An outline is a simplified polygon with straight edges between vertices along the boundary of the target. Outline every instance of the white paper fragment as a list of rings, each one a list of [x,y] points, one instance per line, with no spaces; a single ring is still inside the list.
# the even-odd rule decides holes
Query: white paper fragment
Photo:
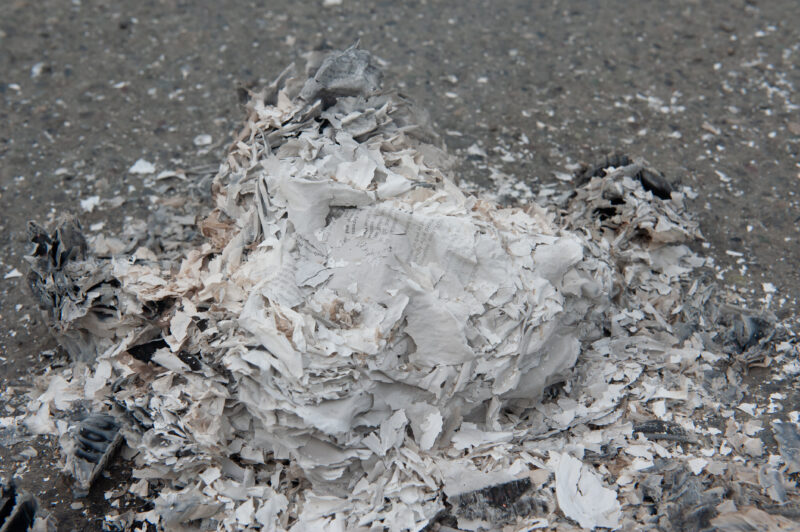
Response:
[[[566,516],[578,522],[582,528],[593,529],[597,527],[616,528],[620,526],[621,511],[616,496],[616,492],[605,487],[600,478],[587,466],[577,459],[565,453],[561,454],[551,450],[549,464],[554,468],[556,479],[556,493],[559,506]]]
[[[752,403],[741,403],[736,406],[739,410],[740,410],[750,415],[751,416],[755,416],[756,414],[755,410],[756,410],[757,405],[756,405]]]
[[[408,408],[410,423],[414,437],[421,450],[427,450],[431,449],[442,430],[443,426],[443,419],[441,413],[436,407],[422,403],[417,403]]]
[[[84,389],[84,397],[95,399],[97,392],[101,390],[107,386],[113,373],[111,363],[107,360],[100,360],[97,364],[92,375],[86,379]]]
[[[438,462],[444,476],[444,484],[443,491],[449,497],[454,497],[461,494],[483,489],[492,486],[504,484],[518,479],[526,472],[519,466],[502,470],[486,472],[478,470],[470,461],[464,460],[453,460]]]
[[[574,178],[574,174],[570,173],[560,172],[554,172],[554,175],[558,180],[563,181],[567,181],[565,182],[572,181]]]
[[[42,435],[52,435],[57,433],[56,427],[51,417],[50,413],[49,404],[45,402],[46,403],[42,403],[35,415],[26,417],[24,424],[33,434]]]
[[[86,212],[92,212],[96,206],[100,204],[100,199],[98,195],[94,195],[84,199],[80,200],[81,209]]]
[[[255,514],[255,517],[259,524],[260,524],[268,529],[276,527],[279,514],[287,508],[288,504],[288,499],[282,494],[276,493],[270,489],[268,492],[269,495],[264,502],[263,501]]]
[[[210,145],[213,140],[211,135],[207,134],[201,134],[194,137],[193,141],[194,145],[199,147],[206,146]]]
[[[155,166],[151,163],[143,159],[139,159],[129,168],[128,172],[134,174],[151,174],[155,172]]]
[[[707,465],[708,465],[709,461],[703,458],[696,457],[688,460],[689,467],[693,474],[698,475],[704,470]]]
[[[34,79],[38,78],[41,74],[45,66],[45,63],[41,62],[36,62],[31,68],[30,72],[30,76],[33,80]]]
[[[170,332],[177,342],[183,342],[186,337],[188,327],[192,320],[190,316],[184,312],[180,311],[177,311],[170,322]]]
[[[22,277],[22,273],[16,268],[13,268],[13,269],[5,274],[4,277],[5,280],[17,278]]]
[[[71,406],[71,402],[84,398],[75,384],[67,381],[64,377],[57,375],[50,380],[48,388],[38,399],[41,403],[52,403],[57,410],[68,410]],[[106,368],[104,367],[100,369],[102,375]]]
[[[244,503],[238,506],[235,511],[235,516],[237,521],[242,525],[251,525],[254,521],[254,517],[255,509],[254,504],[252,499],[248,499]]]
[[[202,472],[199,476],[208,486],[212,485],[215,481],[221,477],[221,473],[220,469],[215,467],[211,467]]]
[[[760,438],[756,438],[744,437],[742,445],[746,454],[752,457],[759,457],[763,455],[764,448],[762,440]]]
[[[143,499],[147,498],[149,495],[149,484],[147,480],[143,479],[131,484],[128,490],[131,493]]]

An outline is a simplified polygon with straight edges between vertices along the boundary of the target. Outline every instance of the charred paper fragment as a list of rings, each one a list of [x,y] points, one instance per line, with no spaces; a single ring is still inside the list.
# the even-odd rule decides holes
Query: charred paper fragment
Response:
[[[118,312],[120,305],[119,282],[114,278],[110,264],[87,255],[87,243],[78,220],[66,216],[60,220],[52,234],[33,222],[28,225],[28,237],[35,247],[31,255],[26,258],[30,265],[28,284],[40,308],[49,318],[47,322],[60,345],[75,360],[90,362],[106,349],[114,345],[118,334],[123,334],[124,324],[139,321],[130,316],[121,317]]]
[[[732,331],[733,337],[739,348],[743,351],[754,345],[760,340],[765,337],[768,331],[770,323],[766,320],[760,317],[741,314],[734,323]]]
[[[758,476],[759,482],[764,492],[775,502],[779,504],[784,504],[787,500],[786,484],[781,472],[765,463],[758,471]]]
[[[730,407],[733,407],[741,401],[744,395],[744,390],[741,384],[741,377],[732,371],[724,372],[711,368],[703,372],[703,377],[702,386],[709,394],[721,403]]]
[[[576,184],[582,185],[589,181],[592,177],[603,177],[607,174],[607,169],[631,165],[633,162],[627,155],[615,153],[607,156],[593,165],[585,167],[576,174]]]
[[[41,308],[52,313],[53,321],[60,318],[60,311],[66,301],[76,299],[81,295],[69,275],[69,264],[81,261],[86,257],[87,245],[79,224],[76,219],[64,219],[50,236],[44,228],[31,221],[28,226],[28,238],[35,246],[33,252],[29,259],[31,270],[28,275],[28,284],[38,303]]]
[[[535,496],[530,479],[525,478],[460,494],[447,500],[452,505],[451,514],[460,520],[465,519],[469,521],[482,521],[488,523],[493,527],[498,527],[515,522],[520,517],[529,517],[547,513],[548,506],[546,501]]]
[[[606,444],[600,446],[600,451],[584,450],[584,460],[594,464],[598,464],[611,461],[618,456],[620,450],[617,446]]]
[[[792,531],[797,530],[797,522],[791,520],[779,515],[771,515],[763,510],[751,506],[743,508],[738,511],[724,514],[715,517],[709,522],[713,526],[712,530],[720,532],[757,532],[764,531],[773,532]]]
[[[785,503],[764,505],[760,508],[770,514],[777,515],[792,519],[796,519],[800,518],[800,501],[794,500],[787,500]]]
[[[772,422],[773,433],[778,444],[780,453],[783,458],[789,473],[793,473],[800,472],[800,435],[797,424],[789,422],[784,422],[777,420]]]
[[[365,96],[376,92],[380,87],[382,72],[375,66],[373,57],[366,51],[358,49],[355,45],[342,52],[328,55],[323,61],[312,78],[307,81],[300,93],[300,98],[310,103],[319,98],[328,106],[332,105],[339,97],[354,96]]]
[[[657,420],[650,420],[639,423],[633,425],[633,431],[640,433],[650,440],[662,440],[675,441],[689,443],[693,443],[697,440],[680,426],[672,422]]]
[[[64,471],[71,474],[75,481],[74,491],[77,497],[86,496],[97,477],[105,468],[122,441],[119,424],[113,416],[102,413],[95,413],[88,416],[72,429],[71,447],[67,449],[67,457]]]
[[[642,162],[633,162],[628,158],[620,157],[611,162],[630,162],[625,166],[615,167],[611,165],[582,174],[585,183],[577,188],[567,204],[566,213],[568,220],[596,226],[595,237],[600,241],[607,235],[606,231],[611,230],[618,236],[613,242],[614,247],[627,254],[640,247],[649,254],[656,270],[672,275],[687,272],[702,264],[685,246],[662,247],[666,244],[677,244],[702,237],[696,222],[682,212],[685,194],[672,192],[660,198],[654,179],[649,182],[641,176],[658,175],[657,171],[648,167]],[[569,224],[570,229],[578,230],[582,226]],[[692,265],[686,264],[687,260],[693,261]],[[591,175],[601,173],[602,177]],[[593,221],[586,220],[589,215]],[[637,276],[640,281],[645,279]]]
[[[150,362],[154,353],[159,349],[168,347],[167,342],[162,338],[158,338],[153,340],[147,341],[128,348],[128,352],[135,358],[143,362]]]
[[[32,528],[36,519],[36,514],[38,507],[37,503],[34,497],[27,493],[18,489],[13,480],[6,482],[0,481],[0,532],[26,532]]]
[[[717,506],[722,502],[725,489],[720,487],[716,488],[706,489],[696,475],[687,469],[678,460],[658,459],[654,467],[649,470],[655,473],[661,473],[661,486],[650,486],[650,497],[657,503],[659,515],[663,516],[659,522],[665,530],[674,531],[700,532],[709,528],[711,519],[718,514]]]
[[[651,192],[656,196],[662,199],[669,199],[674,189],[673,185],[666,179],[664,175],[660,173],[647,168],[643,168],[633,176],[641,182],[644,189]]]
[[[631,177],[639,181],[644,189],[651,192],[660,199],[669,199],[675,188],[664,176],[663,174],[655,170],[637,165],[629,156],[622,154],[613,154],[606,157],[592,166],[587,166],[576,174],[576,184],[583,185],[594,177],[602,178],[608,175],[610,169],[618,169],[624,167],[632,168]]]
[[[160,516],[168,529],[175,528],[191,523],[196,524],[212,517],[222,509],[223,504],[210,502],[199,493],[194,494],[188,489],[189,493],[163,495],[155,500],[155,511]]]
[[[756,364],[764,361],[768,353],[767,346],[776,336],[780,337],[781,332],[776,326],[776,317],[767,312],[758,314],[730,305],[722,305],[720,309],[720,322],[729,328],[722,340],[727,351],[733,354],[746,365]]]

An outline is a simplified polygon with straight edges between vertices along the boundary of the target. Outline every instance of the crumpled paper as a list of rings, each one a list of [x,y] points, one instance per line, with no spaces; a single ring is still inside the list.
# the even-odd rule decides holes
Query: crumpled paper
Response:
[[[570,195],[512,208],[458,189],[442,144],[403,97],[380,89],[380,73],[369,53],[353,48],[325,56],[311,55],[305,74],[290,66],[270,87],[251,95],[246,118],[212,184],[214,207],[198,225],[204,241],[156,254],[141,237],[128,252],[113,254],[107,238],[93,241],[100,258],[90,252],[74,221],[65,221],[53,235],[35,227],[32,287],[77,364],[62,378],[98,409],[112,410],[128,424],[123,430],[136,477],[158,488],[154,509],[136,517],[167,530],[185,526],[225,530],[421,530],[474,489],[531,477],[539,498],[523,506],[543,515],[472,511],[458,523],[466,529],[500,526],[536,527],[560,519],[555,509],[587,529],[651,522],[656,514],[623,516],[619,497],[636,500],[645,489],[662,490],[660,481],[635,481],[662,456],[695,465],[693,458],[638,439],[624,415],[632,407],[635,415],[667,416],[666,401],[684,405],[690,414],[710,394],[681,372],[690,368],[702,375],[716,356],[707,337],[711,290],[691,274],[706,263],[686,245],[702,235],[683,207],[687,189],[669,189],[642,178],[645,165],[625,159],[590,177]],[[51,412],[67,409],[70,401],[43,394],[31,401],[32,425],[46,430]],[[580,459],[612,460],[625,447],[632,457],[615,481]],[[652,371],[670,374],[660,381]]]

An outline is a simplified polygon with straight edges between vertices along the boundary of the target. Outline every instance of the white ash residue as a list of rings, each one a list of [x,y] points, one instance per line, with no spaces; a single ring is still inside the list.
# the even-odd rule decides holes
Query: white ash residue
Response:
[[[156,497],[153,511],[118,515],[120,522],[148,521],[163,529],[420,530],[447,512],[462,529],[547,526],[577,522],[581,527],[647,527],[708,507],[702,518],[713,519],[728,496],[711,488],[755,466],[759,449],[743,434],[723,440],[702,413],[734,408],[733,377],[718,369],[745,352],[748,364],[765,352],[769,325],[724,309],[690,244],[702,236],[683,206],[688,190],[669,190],[643,162],[618,159],[584,175],[575,191],[516,207],[503,207],[487,196],[463,193],[450,173],[450,157],[413,107],[398,94],[380,89],[380,73],[367,52],[355,48],[312,59],[306,73],[287,69],[271,87],[251,95],[246,122],[212,184],[215,207],[198,223],[203,242],[132,247],[117,239],[96,239],[92,250],[75,221],[64,221],[53,234],[33,225],[30,285],[74,363],[64,372],[53,373],[44,392],[30,403],[31,431],[68,433],[67,413],[79,408],[108,411],[124,422],[125,455],[132,460],[137,493]],[[522,479],[531,493],[522,511],[463,509],[469,492]],[[717,323],[740,320],[739,336],[722,334]],[[165,220],[161,231],[182,235],[184,220]]]

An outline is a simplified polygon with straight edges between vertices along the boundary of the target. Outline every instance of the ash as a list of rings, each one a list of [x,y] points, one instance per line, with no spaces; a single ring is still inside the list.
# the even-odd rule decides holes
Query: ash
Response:
[[[731,306],[694,244],[703,238],[683,203],[692,190],[673,185],[643,161],[617,155],[581,172],[572,191],[542,194],[518,206],[502,206],[488,190],[467,194],[452,173],[450,156],[417,109],[396,92],[381,89],[380,69],[369,53],[354,47],[340,53],[310,55],[304,72],[290,66],[270,87],[249,94],[246,119],[211,184],[212,208],[193,196],[149,226],[132,224],[123,236],[86,239],[77,220],[65,219],[51,231],[32,224],[29,284],[70,361],[67,371],[54,372],[29,404],[28,430],[61,435],[67,471],[79,477],[71,424],[78,412],[105,412],[118,421],[136,482],[130,490],[153,501],[153,510],[108,515],[109,525],[144,530],[389,530],[582,528],[737,530],[753,521],[786,527],[798,490],[787,479],[797,471],[797,424],[779,424],[779,455],[765,456],[755,411],[741,405],[740,373],[750,364],[796,359],[796,348],[773,317]],[[199,214],[199,236],[186,227]]]

